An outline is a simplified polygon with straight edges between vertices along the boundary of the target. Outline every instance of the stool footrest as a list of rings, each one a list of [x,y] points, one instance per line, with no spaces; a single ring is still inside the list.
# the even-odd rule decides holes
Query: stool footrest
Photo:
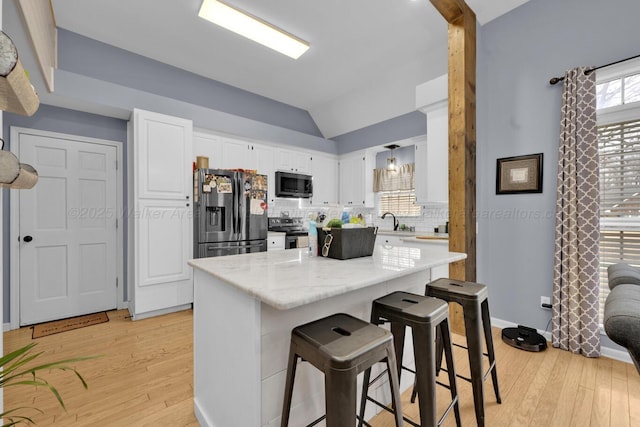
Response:
[[[373,384],[388,373],[388,369],[385,369],[373,379],[369,382],[369,386],[371,386]],[[411,373],[416,374],[416,371],[410,368],[403,366],[401,368]],[[447,371],[443,369],[445,372]]]
[[[318,424],[326,418],[326,415],[323,415],[311,423],[306,426],[307,427],[312,427]]]
[[[452,401],[450,403],[442,416],[438,421],[437,425],[440,426],[444,421],[455,405],[458,401],[458,396],[456,395]]]
[[[494,362],[492,363],[491,364],[487,371],[484,375],[483,377],[483,381],[487,381],[486,380],[489,376],[491,373],[493,369],[495,369],[496,364],[494,359]]]
[[[452,343],[452,345],[463,349],[468,350],[468,347],[465,346],[460,344]],[[482,355],[486,357],[489,357],[488,353],[484,353],[483,351]]]
[[[367,400],[370,401],[386,411],[391,413],[394,414],[395,412],[387,406],[376,400],[368,396],[367,395]],[[415,427],[421,427],[420,424],[415,423],[414,421],[410,419],[403,415],[403,420],[408,423]]]

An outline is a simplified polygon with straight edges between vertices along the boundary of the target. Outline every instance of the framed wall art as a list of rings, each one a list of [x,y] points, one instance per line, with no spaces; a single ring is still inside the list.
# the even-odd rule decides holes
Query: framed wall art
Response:
[[[496,184],[496,194],[538,193],[542,193],[543,161],[543,153],[504,158],[497,159]]]

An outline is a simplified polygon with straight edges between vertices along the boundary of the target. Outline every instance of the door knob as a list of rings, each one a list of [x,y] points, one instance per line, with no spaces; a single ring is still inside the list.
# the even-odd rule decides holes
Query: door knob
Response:
[[[32,236],[28,235],[23,238],[24,243],[25,242],[31,242],[33,240]]]

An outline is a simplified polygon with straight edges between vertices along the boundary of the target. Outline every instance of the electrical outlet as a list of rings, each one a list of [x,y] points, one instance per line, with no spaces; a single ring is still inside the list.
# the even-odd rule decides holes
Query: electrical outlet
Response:
[[[540,299],[540,307],[544,309],[551,309],[551,301],[550,297],[545,296],[541,296]]]

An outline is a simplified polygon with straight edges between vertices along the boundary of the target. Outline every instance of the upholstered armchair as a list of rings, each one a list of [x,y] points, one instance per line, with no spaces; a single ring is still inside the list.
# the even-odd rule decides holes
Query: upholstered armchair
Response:
[[[611,340],[627,349],[639,373],[640,373],[640,269],[624,263],[618,263],[608,267],[608,279],[610,291],[605,303],[604,314],[604,326],[606,334]]]

